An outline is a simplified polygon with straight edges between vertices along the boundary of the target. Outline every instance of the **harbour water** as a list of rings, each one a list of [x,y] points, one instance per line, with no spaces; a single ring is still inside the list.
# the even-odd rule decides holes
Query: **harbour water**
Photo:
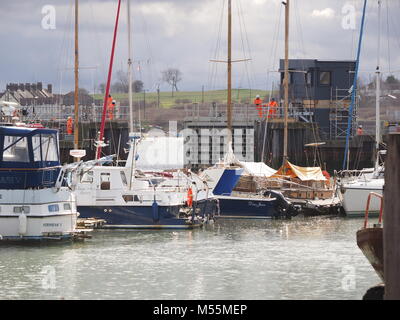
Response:
[[[95,231],[92,239],[79,243],[59,245],[32,245],[28,246],[4,244],[0,246],[0,299],[196,299],[361,299],[366,290],[381,281],[356,245],[355,234],[362,224],[362,219],[330,218],[297,218],[290,221],[250,220],[233,220],[219,221],[200,230],[186,231],[151,231],[141,232]]]

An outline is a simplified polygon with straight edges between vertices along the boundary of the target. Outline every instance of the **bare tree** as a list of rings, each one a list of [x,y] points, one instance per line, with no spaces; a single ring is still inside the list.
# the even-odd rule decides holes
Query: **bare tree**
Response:
[[[105,83],[101,83],[98,88],[100,92],[101,93],[105,93],[106,85]]]
[[[127,73],[121,70],[120,69],[117,73],[117,82],[114,83],[115,87],[119,89],[117,90],[122,93],[127,93],[129,88],[129,82],[128,78]]]
[[[133,89],[132,87],[133,92],[138,93],[138,92],[142,92],[144,88],[144,83],[140,80],[135,80],[132,85]]]
[[[117,76],[116,77],[117,81],[112,84],[112,91],[118,93],[128,93],[129,91],[129,81],[127,73],[121,70],[117,72]],[[132,84],[132,88],[133,92],[137,93],[143,91],[144,83],[140,80],[134,80]]]
[[[181,71],[175,68],[169,68],[169,69],[162,71],[162,79],[163,81],[168,83],[171,87],[172,97],[174,96],[174,88],[177,92],[179,91],[177,85],[178,82],[182,80],[182,75]]]

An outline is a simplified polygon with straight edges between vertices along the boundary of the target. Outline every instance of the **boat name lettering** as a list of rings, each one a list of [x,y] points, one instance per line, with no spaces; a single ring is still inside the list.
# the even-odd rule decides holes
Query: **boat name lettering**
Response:
[[[43,223],[43,227],[61,227],[62,225],[62,223]]]
[[[249,201],[248,204],[249,206],[258,207],[258,208],[261,207],[265,207],[266,205],[259,202],[260,203],[257,203]]]

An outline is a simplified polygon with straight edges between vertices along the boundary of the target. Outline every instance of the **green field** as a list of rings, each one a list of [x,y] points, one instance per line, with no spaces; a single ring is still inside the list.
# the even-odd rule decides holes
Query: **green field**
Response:
[[[204,94],[200,91],[184,91],[174,92],[174,96],[172,98],[171,92],[160,92],[160,106],[164,108],[169,108],[182,103],[209,103],[214,102],[223,103],[227,101],[227,90],[216,90],[214,91],[205,91]],[[268,91],[263,90],[239,89],[232,89],[232,99],[234,103],[240,102],[241,103],[252,102],[257,94],[262,97],[267,95]],[[145,94],[143,93],[134,93],[133,96],[134,102],[142,102],[145,97],[146,104],[157,103],[157,92],[146,92]],[[128,104],[128,94],[112,94],[113,98],[123,104]],[[95,99],[103,99],[103,95],[99,94],[95,94]]]

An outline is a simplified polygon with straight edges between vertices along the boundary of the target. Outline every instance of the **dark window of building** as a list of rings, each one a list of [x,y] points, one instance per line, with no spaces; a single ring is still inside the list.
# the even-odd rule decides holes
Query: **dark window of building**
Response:
[[[294,75],[293,69],[289,69],[289,84],[293,84],[295,80]],[[283,72],[281,72],[281,83],[283,86],[284,82],[284,79],[285,73]]]
[[[331,72],[327,71],[321,71],[320,74],[319,81],[320,85],[331,85]]]
[[[305,79],[306,85],[311,86],[312,86],[313,82],[312,79],[313,81],[312,76],[312,71],[307,71],[309,72],[305,73]]]

